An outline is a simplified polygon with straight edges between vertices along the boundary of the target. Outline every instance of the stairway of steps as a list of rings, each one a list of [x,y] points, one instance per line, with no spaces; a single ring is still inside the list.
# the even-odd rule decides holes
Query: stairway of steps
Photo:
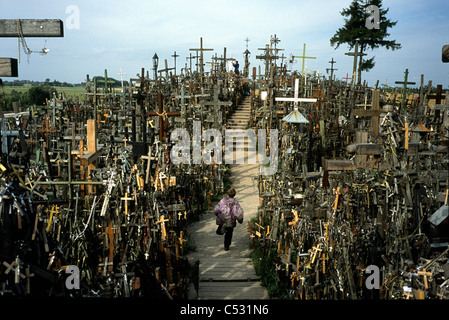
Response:
[[[240,103],[235,111],[227,122],[226,125],[226,129],[241,129],[245,130],[249,124],[251,111],[251,100],[249,96],[245,96],[241,103]]]
[[[250,256],[251,250],[250,245],[250,235],[248,231],[247,222],[257,216],[259,199],[258,188],[254,182],[259,173],[259,164],[249,164],[243,150],[248,149],[246,141],[244,147],[240,146],[238,151],[234,153],[236,160],[244,158],[241,164],[233,163],[230,167],[232,187],[236,189],[236,198],[244,210],[244,220],[242,224],[237,224],[233,234],[231,246],[228,251],[224,250],[224,236],[220,236],[215,233],[216,228],[215,217],[212,213],[200,217],[200,221],[190,226],[189,231],[192,241],[198,250],[189,253],[189,261],[199,261],[199,272],[198,287],[195,298],[199,300],[259,300],[270,299],[267,289],[261,285],[261,279],[257,274]],[[228,121],[225,129],[246,129],[250,119],[250,97],[245,97]]]

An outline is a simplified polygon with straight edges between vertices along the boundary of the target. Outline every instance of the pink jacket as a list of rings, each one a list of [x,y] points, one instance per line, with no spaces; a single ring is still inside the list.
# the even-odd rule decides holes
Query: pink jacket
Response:
[[[214,213],[216,216],[216,224],[218,225],[223,224],[227,227],[236,227],[236,221],[242,224],[244,212],[239,202],[233,198],[229,197],[225,197],[214,207]]]

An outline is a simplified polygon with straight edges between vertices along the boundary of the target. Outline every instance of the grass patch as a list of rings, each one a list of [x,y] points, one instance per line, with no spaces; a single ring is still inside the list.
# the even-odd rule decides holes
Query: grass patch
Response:
[[[261,284],[266,288],[270,298],[284,299],[288,299],[288,291],[286,283],[278,280],[276,272],[276,264],[278,260],[277,249],[273,247],[266,247],[257,241],[253,244],[251,243],[252,252],[250,253],[250,257],[252,260],[257,274],[261,279]],[[253,224],[259,220],[253,217],[250,221],[251,225],[254,231],[255,224]]]

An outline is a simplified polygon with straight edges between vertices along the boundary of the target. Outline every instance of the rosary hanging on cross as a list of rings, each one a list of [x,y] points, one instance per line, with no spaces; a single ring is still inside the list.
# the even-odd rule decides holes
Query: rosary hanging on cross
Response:
[[[23,35],[20,19],[17,19],[18,42],[19,52],[19,63],[20,61],[20,46],[22,43],[22,46],[26,55],[27,55],[27,60],[29,64],[29,58],[32,52],[33,53],[38,53],[42,56],[47,54],[50,50],[51,49],[46,48],[47,40],[46,38],[44,46],[41,51],[32,51],[28,46]]]

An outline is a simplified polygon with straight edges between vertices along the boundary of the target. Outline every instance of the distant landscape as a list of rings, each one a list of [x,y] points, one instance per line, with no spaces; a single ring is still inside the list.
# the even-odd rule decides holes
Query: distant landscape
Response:
[[[12,110],[12,102],[20,102],[20,106],[35,105],[45,105],[46,101],[52,98],[55,93],[58,97],[61,93],[65,98],[72,99],[78,97],[80,101],[85,100],[86,86],[86,82],[74,83],[70,83],[54,80],[52,81],[48,78],[43,81],[18,80],[10,81],[3,80],[0,89],[0,111],[5,111]],[[121,81],[113,78],[108,78],[108,85],[115,90],[119,90],[121,87]],[[92,88],[95,78],[98,82],[97,86],[98,90],[102,90],[104,87],[104,77],[96,76],[91,81]],[[123,81],[124,86],[128,86],[128,81]]]

